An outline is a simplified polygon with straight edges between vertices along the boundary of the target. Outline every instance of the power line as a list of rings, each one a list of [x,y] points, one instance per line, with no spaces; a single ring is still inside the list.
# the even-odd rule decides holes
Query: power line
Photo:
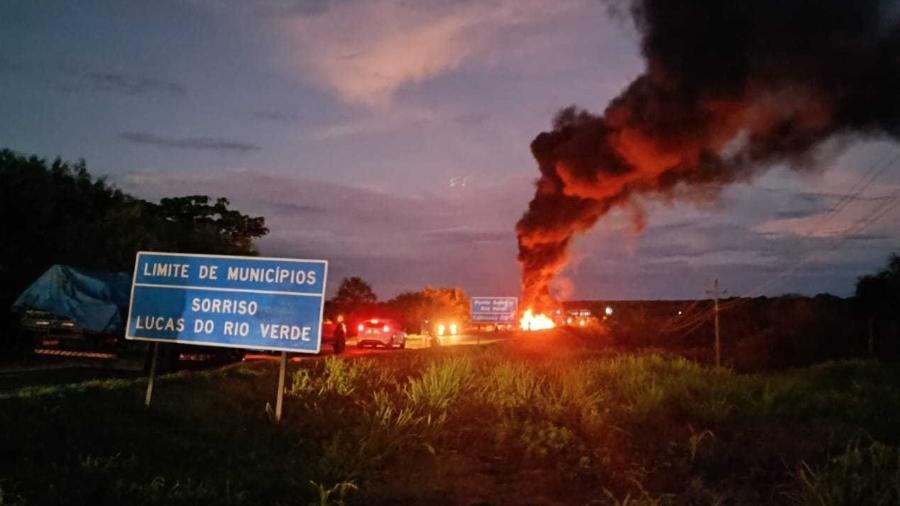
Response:
[[[892,155],[888,155],[870,166],[830,210],[807,231],[807,235],[817,235],[826,225],[855,201],[889,168],[895,165],[900,159],[900,149]],[[900,195],[900,189],[893,194],[881,197],[887,201],[843,231],[846,233],[839,237],[828,251],[838,249],[853,237],[888,214],[895,206]],[[708,315],[704,310],[693,316],[689,313],[702,302],[698,298],[681,314],[671,317],[661,331],[666,332],[676,332],[683,330],[681,337],[697,329],[707,321]],[[809,253],[793,265],[739,296],[718,305],[716,316],[721,312],[745,304],[749,295],[796,271],[814,259],[821,250]],[[678,324],[673,327],[672,323],[677,320]]]
[[[812,235],[820,230],[847,206],[854,201],[888,168],[897,162],[900,157],[900,150],[892,157],[886,156],[881,160],[886,162],[879,167],[880,162],[872,165],[868,171],[862,175],[846,194],[844,194],[838,202],[806,235]]]
[[[826,214],[817,224],[807,231],[807,236],[814,236],[820,232],[822,228],[836,216],[845,210],[849,204],[857,200],[864,191],[870,187],[885,170],[895,165],[900,159],[900,150],[892,156],[888,155],[865,171],[847,193],[842,196],[837,205]],[[819,249],[806,255],[798,261],[754,287],[744,293],[741,298],[748,296],[795,272],[815,258],[823,250]],[[854,225],[863,222],[862,227],[851,234],[838,237],[838,242],[826,249],[832,251],[842,246],[854,235],[860,232],[870,225],[873,221],[866,222],[865,217],[857,221]],[[887,198],[897,198],[896,194]],[[847,231],[855,227],[851,226]]]
[[[892,210],[897,201],[900,196],[900,190],[893,194],[885,197],[887,202],[856,221],[853,225],[843,230],[841,235],[836,238],[832,244],[825,248],[810,253],[790,267],[784,270],[748,291],[742,297],[748,296],[754,292],[760,290],[785,277],[795,273],[801,268],[819,257],[824,252],[829,253],[839,249],[851,239],[879,220]]]

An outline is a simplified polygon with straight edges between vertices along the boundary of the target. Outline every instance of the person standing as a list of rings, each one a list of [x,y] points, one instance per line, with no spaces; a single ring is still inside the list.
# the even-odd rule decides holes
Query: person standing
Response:
[[[335,354],[340,354],[345,350],[346,346],[347,329],[343,315],[338,315],[336,321],[334,332],[334,341],[333,348]]]

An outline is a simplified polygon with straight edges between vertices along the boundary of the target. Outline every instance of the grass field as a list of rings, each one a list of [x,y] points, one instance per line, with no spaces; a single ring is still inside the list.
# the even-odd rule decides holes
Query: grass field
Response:
[[[748,375],[713,369],[671,356],[649,352],[626,354],[605,351],[585,336],[561,333],[529,336],[487,346],[432,349],[345,360],[330,358],[291,366],[282,424],[271,423],[277,366],[270,363],[231,366],[220,370],[178,373],[161,378],[151,410],[143,410],[143,379],[121,379],[21,389],[0,399],[0,504],[629,504],[900,504],[900,367],[852,360],[783,372]]]

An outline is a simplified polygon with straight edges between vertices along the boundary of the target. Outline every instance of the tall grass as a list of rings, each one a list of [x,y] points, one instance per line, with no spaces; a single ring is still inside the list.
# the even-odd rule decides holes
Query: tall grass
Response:
[[[806,504],[888,504],[897,502],[900,434],[900,374],[896,367],[869,362],[834,363],[774,374],[740,374],[657,353],[619,354],[581,348],[562,352],[533,343],[524,352],[514,344],[485,348],[465,347],[352,359],[330,358],[301,364],[293,373],[281,426],[272,426],[262,409],[275,387],[274,367],[242,366],[211,373],[188,373],[161,377],[157,402],[149,413],[140,406],[142,382],[120,382],[59,387],[45,392],[27,391],[0,401],[0,446],[10,455],[0,465],[0,504],[60,502],[66,496],[81,502],[125,502],[132,495],[145,504],[193,503],[464,504],[480,501],[500,503],[535,502],[621,504],[763,504],[783,502]],[[54,481],[52,491],[36,477]],[[861,429],[871,438],[858,439]]]
[[[331,487],[326,487],[325,485],[311,481],[310,484],[315,488],[318,495],[318,506],[345,506],[347,497],[350,492],[358,490],[358,487],[352,482],[340,482]]]
[[[320,396],[331,395],[346,397],[372,384],[378,384],[381,378],[376,374],[377,369],[372,361],[367,359],[348,361],[331,356],[320,363],[319,374],[312,370],[304,368],[297,370],[293,375],[290,393],[295,396],[301,396],[313,394]]]
[[[798,504],[813,506],[850,505],[871,505],[886,506],[900,504],[900,449],[874,441],[865,442],[860,438],[847,444],[843,452],[830,459],[816,470],[805,462],[801,464],[797,477],[800,484],[800,491],[789,495]]]
[[[478,394],[486,402],[500,410],[515,409],[531,406],[535,404],[537,400],[545,396],[546,382],[532,369],[523,364],[509,363],[504,362],[486,370],[484,379],[479,382]]]
[[[439,414],[445,411],[458,400],[463,393],[471,388],[470,381],[472,377],[472,363],[468,357],[454,357],[430,364],[419,378],[411,378],[407,384],[405,392],[411,406],[420,411]]]

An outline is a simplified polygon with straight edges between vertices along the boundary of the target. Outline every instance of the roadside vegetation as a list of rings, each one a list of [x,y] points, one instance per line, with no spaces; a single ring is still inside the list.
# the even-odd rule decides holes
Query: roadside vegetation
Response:
[[[237,365],[214,371],[184,372],[162,377],[149,412],[141,405],[144,381],[129,379],[21,389],[0,399],[0,504],[587,504],[898,504],[900,493],[900,367],[859,359],[773,373],[741,374],[650,351],[628,354],[603,351],[589,335],[557,333],[531,335],[493,346],[434,349],[353,359],[328,358],[292,365],[282,424],[271,423],[276,366],[272,364]]]

